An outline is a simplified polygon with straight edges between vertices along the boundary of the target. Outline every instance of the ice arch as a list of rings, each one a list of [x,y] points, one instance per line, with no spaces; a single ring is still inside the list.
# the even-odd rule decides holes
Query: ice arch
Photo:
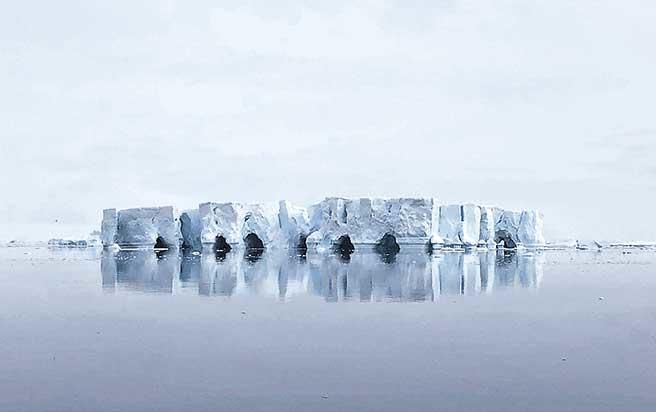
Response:
[[[215,237],[214,247],[213,245],[214,252],[222,252],[226,253],[230,252],[232,248],[231,247],[230,245],[226,240],[224,236],[219,235]]]
[[[334,251],[344,256],[350,256],[354,252],[355,248],[349,236],[347,235],[343,235],[338,238],[334,245]]]
[[[297,247],[296,245],[297,250],[303,253],[307,252],[308,247],[307,246],[307,236],[302,234],[299,237]]]
[[[504,230],[500,230],[495,233],[495,244],[499,245],[500,243],[502,247],[508,249],[517,249],[517,242],[513,238],[510,232]]]
[[[244,244],[246,249],[264,249],[264,245],[262,240],[254,233],[249,233],[244,239]]]
[[[392,255],[396,254],[400,251],[400,247],[396,240],[396,238],[393,234],[386,233],[378,242],[376,245],[376,251],[382,254],[388,255]]]
[[[262,240],[254,233],[249,233],[244,239],[245,250],[244,253],[244,258],[251,263],[255,263],[260,259],[263,254],[265,248]]]
[[[159,250],[167,249],[170,247],[169,246],[163,238],[164,237],[158,236],[156,239],[155,246],[154,244],[154,249]]]

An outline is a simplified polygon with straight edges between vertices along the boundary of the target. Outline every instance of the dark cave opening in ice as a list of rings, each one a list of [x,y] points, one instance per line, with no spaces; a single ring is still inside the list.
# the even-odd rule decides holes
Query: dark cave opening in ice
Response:
[[[261,239],[254,233],[249,233],[244,239],[245,248],[248,249],[264,249],[264,245]]]
[[[495,244],[500,245],[504,248],[509,249],[517,249],[517,244],[513,239],[510,233],[504,230],[500,230],[495,233]]]
[[[155,243],[154,248],[154,249],[159,250],[168,249],[169,247],[165,240],[160,236],[158,236]]]
[[[306,254],[308,249],[307,244],[307,236],[303,235],[300,235],[299,238],[297,246],[297,251],[301,254]]]
[[[395,238],[392,234],[386,233],[379,241],[376,245],[375,248],[378,253],[386,255],[394,255],[400,252],[400,247]]]
[[[354,252],[355,248],[349,236],[347,235],[343,235],[337,239],[334,245],[334,251],[340,255],[344,258],[350,258],[350,255]]]

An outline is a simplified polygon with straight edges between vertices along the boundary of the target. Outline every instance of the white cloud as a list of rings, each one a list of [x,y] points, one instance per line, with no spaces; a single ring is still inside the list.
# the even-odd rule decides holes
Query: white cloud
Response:
[[[651,43],[656,34],[656,6],[639,0],[623,2],[414,1],[272,2],[264,1],[184,2],[58,2],[56,6],[17,1],[3,10],[0,21],[0,188],[1,239],[32,235],[25,224],[59,218],[73,228],[96,226],[101,207],[170,203],[188,206],[209,199],[271,200],[281,196],[309,202],[325,194],[434,195],[446,200],[471,200],[517,207],[543,207],[547,213],[547,223],[559,232],[610,238],[649,238],[656,231],[638,216],[628,216],[622,225],[599,225],[600,220],[625,204],[653,204],[653,181],[654,133],[634,134],[636,130],[656,131],[651,101],[656,92],[656,52]]]

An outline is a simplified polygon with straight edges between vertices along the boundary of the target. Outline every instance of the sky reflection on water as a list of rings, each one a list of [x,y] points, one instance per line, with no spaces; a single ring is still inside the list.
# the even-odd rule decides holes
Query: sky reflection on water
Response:
[[[150,250],[104,252],[101,260],[102,286],[106,291],[125,290],[143,293],[175,293],[182,290],[196,290],[199,295],[220,296],[253,295],[275,297],[284,300],[294,296],[308,295],[321,297],[327,301],[436,301],[442,296],[473,295],[511,288],[539,288],[543,272],[544,255],[538,252],[524,253],[488,251],[467,253],[459,252],[442,252],[431,255],[423,253],[400,253],[392,257],[370,252],[357,253],[346,259],[333,255],[311,254],[307,256],[291,256],[283,252],[268,251],[260,254],[234,253],[218,256],[211,254],[196,255],[172,253],[158,255]]]
[[[228,411],[351,410],[386,412],[409,410],[500,411],[652,411],[656,400],[653,384],[656,380],[655,320],[656,256],[652,251],[629,250],[579,251],[571,250],[513,254],[444,252],[433,254],[401,252],[393,259],[359,251],[346,260],[334,256],[309,253],[305,259],[268,250],[245,258],[243,251],[234,251],[224,256],[169,253],[158,257],[153,251],[103,252],[98,249],[68,250],[0,248],[1,346],[0,411]],[[425,302],[414,304],[360,304],[364,302]]]

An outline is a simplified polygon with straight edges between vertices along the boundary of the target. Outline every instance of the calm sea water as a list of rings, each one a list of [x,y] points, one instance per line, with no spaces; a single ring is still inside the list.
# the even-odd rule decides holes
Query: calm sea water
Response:
[[[301,257],[267,251],[260,255],[231,253],[224,256],[165,254],[143,251],[111,253],[94,250],[64,250],[0,248],[0,411],[395,411],[418,410],[472,411],[654,411],[656,402],[656,251],[557,251],[534,253],[402,253],[390,258],[373,253],[355,253],[350,259],[312,254]]]

